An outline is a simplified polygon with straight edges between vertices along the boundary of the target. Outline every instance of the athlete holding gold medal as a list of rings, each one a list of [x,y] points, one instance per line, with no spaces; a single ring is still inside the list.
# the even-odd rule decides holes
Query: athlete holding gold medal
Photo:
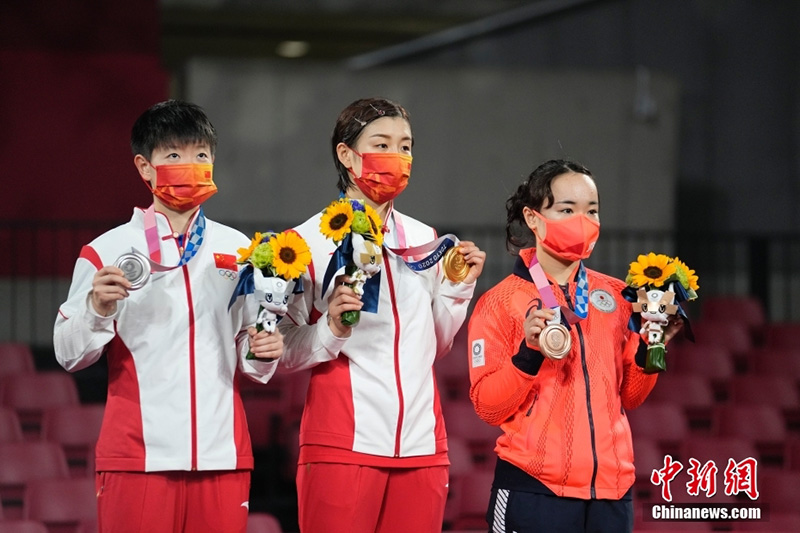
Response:
[[[332,154],[339,176],[338,186],[342,197],[355,201],[364,200],[377,214],[384,228],[372,237],[382,253],[380,268],[366,282],[362,296],[354,293],[352,277],[327,272],[337,245],[347,223],[352,202],[343,202],[340,212],[332,206],[294,229],[309,243],[313,261],[303,279],[304,293],[291,303],[286,318],[278,325],[286,338],[282,366],[294,370],[313,367],[300,430],[300,448],[297,481],[300,530],[333,533],[441,531],[448,488],[447,440],[432,366],[437,357],[447,354],[464,319],[486,256],[475,244],[447,235],[438,237],[434,229],[394,209],[394,200],[409,184],[413,140],[407,111],[397,104],[380,97],[355,101],[340,113],[332,137]],[[359,322],[342,321],[343,312],[360,310]],[[325,287],[326,277],[335,280]]]

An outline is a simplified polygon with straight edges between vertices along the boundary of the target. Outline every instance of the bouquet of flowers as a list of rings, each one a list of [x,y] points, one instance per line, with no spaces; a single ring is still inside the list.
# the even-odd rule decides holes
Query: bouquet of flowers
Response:
[[[262,233],[256,232],[248,248],[238,248],[239,257],[236,263],[246,265],[239,274],[239,281],[232,300],[240,294],[254,293],[259,305],[259,311],[256,324],[257,331],[274,332],[279,318],[285,315],[288,310],[288,302],[291,294],[302,292],[302,284],[298,279],[306,270],[311,260],[311,253],[305,240],[292,230],[279,233],[270,232]],[[252,352],[248,352],[246,359],[256,358]]]
[[[377,212],[363,200],[342,197],[334,201],[323,210],[320,221],[320,231],[327,238],[332,239],[337,246],[326,271],[322,291],[324,295],[329,283],[336,273],[343,268],[346,275],[350,276],[353,282],[348,284],[364,302],[363,311],[376,312],[379,286],[379,276],[382,262],[383,224]],[[344,325],[351,326],[356,325],[360,319],[360,311],[348,311],[342,314],[341,321]]]
[[[625,281],[628,287],[623,294],[632,304],[634,312],[639,313],[639,324],[632,327],[647,338],[648,345],[645,372],[650,373],[660,372],[666,369],[665,357],[666,351],[664,343],[664,328],[669,322],[669,317],[676,314],[687,320],[685,313],[679,304],[684,301],[696,299],[699,287],[696,273],[677,257],[673,258],[665,255],[651,252],[647,255],[639,255],[636,261],[632,262]],[[691,338],[691,331],[687,329],[688,334]]]

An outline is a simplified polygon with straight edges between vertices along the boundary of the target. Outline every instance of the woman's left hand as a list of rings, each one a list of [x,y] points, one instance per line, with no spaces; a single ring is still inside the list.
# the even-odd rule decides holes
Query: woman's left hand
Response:
[[[274,332],[270,333],[266,331],[259,331],[253,326],[248,329],[250,351],[259,359],[269,360],[275,361],[283,354],[283,336],[277,327]]]
[[[486,253],[482,251],[471,241],[460,241],[458,245],[459,247],[459,251],[462,255],[470,268],[466,277],[463,281],[463,283],[467,284],[475,282],[482,272],[484,263],[486,258]]]

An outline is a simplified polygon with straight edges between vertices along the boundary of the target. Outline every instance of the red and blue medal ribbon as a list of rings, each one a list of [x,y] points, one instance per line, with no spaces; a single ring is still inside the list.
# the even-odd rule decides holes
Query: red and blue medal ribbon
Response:
[[[199,208],[186,239],[184,249],[178,264],[174,267],[167,267],[161,264],[161,258],[160,239],[158,232],[154,204],[144,212],[145,235],[148,248],[148,255],[152,264],[158,265],[157,271],[164,271],[181,266],[188,263],[196,254],[202,244],[206,225],[206,219],[202,207]]]
[[[561,320],[567,327],[578,322],[583,319],[588,315],[588,281],[585,267],[579,262],[578,279],[576,285],[575,306],[574,310],[566,306],[560,306],[556,299],[551,286],[544,271],[535,254],[534,253],[529,268],[529,272],[534,283],[542,299],[542,303],[549,308],[560,312]]]

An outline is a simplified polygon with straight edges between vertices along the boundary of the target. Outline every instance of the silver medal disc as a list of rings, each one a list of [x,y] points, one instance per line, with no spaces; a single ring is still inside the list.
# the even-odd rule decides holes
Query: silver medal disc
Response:
[[[122,255],[117,259],[114,265],[122,270],[125,277],[131,284],[130,290],[135,290],[140,288],[146,284],[151,272],[150,264],[146,257],[136,252],[130,252]]]
[[[559,360],[564,358],[569,352],[571,348],[572,339],[567,328],[562,323],[552,323],[545,326],[539,336],[539,344],[540,350],[544,356],[552,360]]]

